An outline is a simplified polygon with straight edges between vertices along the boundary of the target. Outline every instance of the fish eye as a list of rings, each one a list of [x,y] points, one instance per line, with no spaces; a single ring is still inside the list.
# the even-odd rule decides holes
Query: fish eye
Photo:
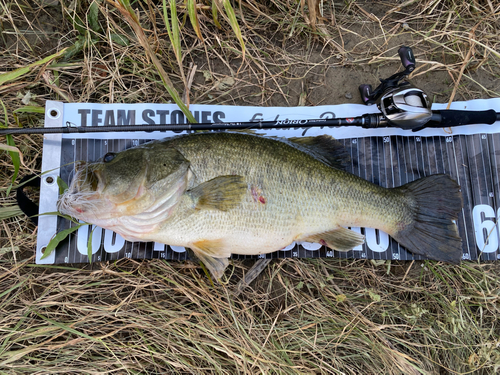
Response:
[[[109,152],[105,154],[103,158],[103,162],[107,163],[112,161],[115,158],[116,154],[112,152]]]

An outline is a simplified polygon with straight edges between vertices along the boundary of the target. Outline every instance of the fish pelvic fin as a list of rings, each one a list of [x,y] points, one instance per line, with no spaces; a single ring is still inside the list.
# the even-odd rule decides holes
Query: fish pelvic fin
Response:
[[[412,208],[414,220],[410,224],[397,226],[394,233],[389,233],[394,239],[412,253],[422,255],[430,259],[458,264],[461,260],[463,252],[462,247],[462,240],[458,232],[456,221],[463,205],[460,187],[450,176],[443,174],[438,174],[419,179],[395,189],[413,198],[414,204]]]
[[[237,206],[242,200],[249,187],[242,176],[236,176],[230,175],[228,176],[220,176],[199,185],[192,189],[188,192],[194,201],[196,209],[215,209],[223,211],[227,211]]]
[[[223,240],[201,240],[192,244],[191,249],[198,259],[203,262],[203,263],[215,279],[219,280],[222,276],[229,263],[228,259],[231,253],[227,252],[224,246]]]
[[[319,243],[328,247],[335,250],[344,252],[350,250],[359,245],[363,244],[365,240],[365,236],[346,228],[340,227],[333,230],[308,236],[304,241]]]
[[[344,145],[339,141],[328,135],[319,135],[321,136],[298,137],[292,137],[287,139],[297,146],[301,150],[307,153],[328,165],[334,168],[342,170],[346,170],[350,164],[350,156]]]

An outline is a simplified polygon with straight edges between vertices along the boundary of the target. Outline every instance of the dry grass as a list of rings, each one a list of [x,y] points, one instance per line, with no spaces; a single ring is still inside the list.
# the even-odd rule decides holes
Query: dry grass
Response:
[[[394,374],[495,372],[500,364],[497,316],[500,312],[498,265],[465,265],[459,268],[434,264],[392,264],[389,273],[386,266],[375,267],[368,262],[331,260],[286,260],[272,264],[254,286],[236,298],[233,292],[236,281],[242,276],[240,265],[228,284],[211,287],[202,272],[191,264],[171,264],[159,261],[137,262],[128,260],[90,267],[39,267],[31,264],[32,258],[15,264],[10,256],[3,256],[1,272],[0,368],[7,373],[100,373],[104,372],[133,373],[305,373]]]
[[[1,204],[5,207],[0,237],[0,374],[37,373],[228,373],[436,374],[495,373],[500,369],[500,280],[498,264],[466,264],[450,266],[434,262],[373,264],[369,261],[311,260],[288,260],[273,262],[253,285],[236,297],[236,284],[252,263],[237,263],[227,284],[212,286],[197,265],[150,261],[136,262],[128,260],[90,266],[44,267],[32,265],[36,228],[11,207],[15,195],[6,193],[14,171],[10,155],[4,151],[0,160]],[[0,92],[6,111],[8,125],[38,126],[43,118],[36,110],[47,100],[114,102],[166,102],[173,99],[165,90],[165,73],[174,88],[190,102],[252,105],[316,105],[357,101],[357,86],[391,74],[400,69],[396,49],[402,44],[412,45],[419,65],[412,79],[438,102],[499,96],[500,7],[496,1],[437,0],[396,2],[289,0],[227,2],[223,0],[178,3],[180,55],[174,53],[165,24],[161,1],[136,1],[131,4],[145,37],[141,41],[136,30],[109,1],[55,1],[0,0],[0,73]],[[41,137],[16,136],[12,139],[24,157],[19,176],[40,170]],[[227,5],[231,3],[241,32],[240,39]],[[41,61],[62,51],[62,57]],[[199,30],[193,22],[193,3]],[[143,48],[148,42],[153,58]]]

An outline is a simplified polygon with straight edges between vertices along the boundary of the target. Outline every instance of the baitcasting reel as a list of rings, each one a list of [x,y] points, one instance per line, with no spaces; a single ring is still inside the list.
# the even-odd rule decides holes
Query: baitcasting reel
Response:
[[[403,66],[405,70],[394,75],[386,79],[380,79],[381,83],[374,91],[371,85],[365,84],[358,86],[363,102],[368,105],[376,104],[389,124],[404,129],[415,129],[423,126],[431,120],[432,114],[431,107],[427,95],[420,89],[413,87],[409,82],[405,81],[401,82],[415,69],[416,62],[412,51],[410,47],[402,46],[398,51]]]

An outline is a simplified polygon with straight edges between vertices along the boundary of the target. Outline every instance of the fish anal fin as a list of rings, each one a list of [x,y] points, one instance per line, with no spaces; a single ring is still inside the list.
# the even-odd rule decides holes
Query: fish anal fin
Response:
[[[222,276],[229,263],[228,259],[231,254],[225,249],[223,240],[217,239],[219,240],[201,240],[194,243],[190,246],[191,249],[196,256],[207,268],[215,279],[219,280]]]
[[[329,135],[319,135],[321,136],[299,137],[294,137],[288,138],[288,140],[298,146],[302,151],[306,152],[327,164],[337,169],[346,170],[350,163],[350,156],[347,150],[343,144]]]
[[[304,241],[319,243],[337,251],[348,251],[359,245],[363,244],[365,240],[364,236],[347,228],[339,227],[333,230],[308,236]]]
[[[224,240],[222,239],[207,240],[199,240],[193,243],[193,246],[197,248],[203,252],[209,255],[217,257],[228,257],[232,254],[227,251]]]
[[[223,211],[227,211],[232,208],[236,207],[242,200],[248,188],[243,177],[239,176],[227,175],[229,176],[220,176],[200,184],[188,192],[194,200],[196,209],[215,209]]]

